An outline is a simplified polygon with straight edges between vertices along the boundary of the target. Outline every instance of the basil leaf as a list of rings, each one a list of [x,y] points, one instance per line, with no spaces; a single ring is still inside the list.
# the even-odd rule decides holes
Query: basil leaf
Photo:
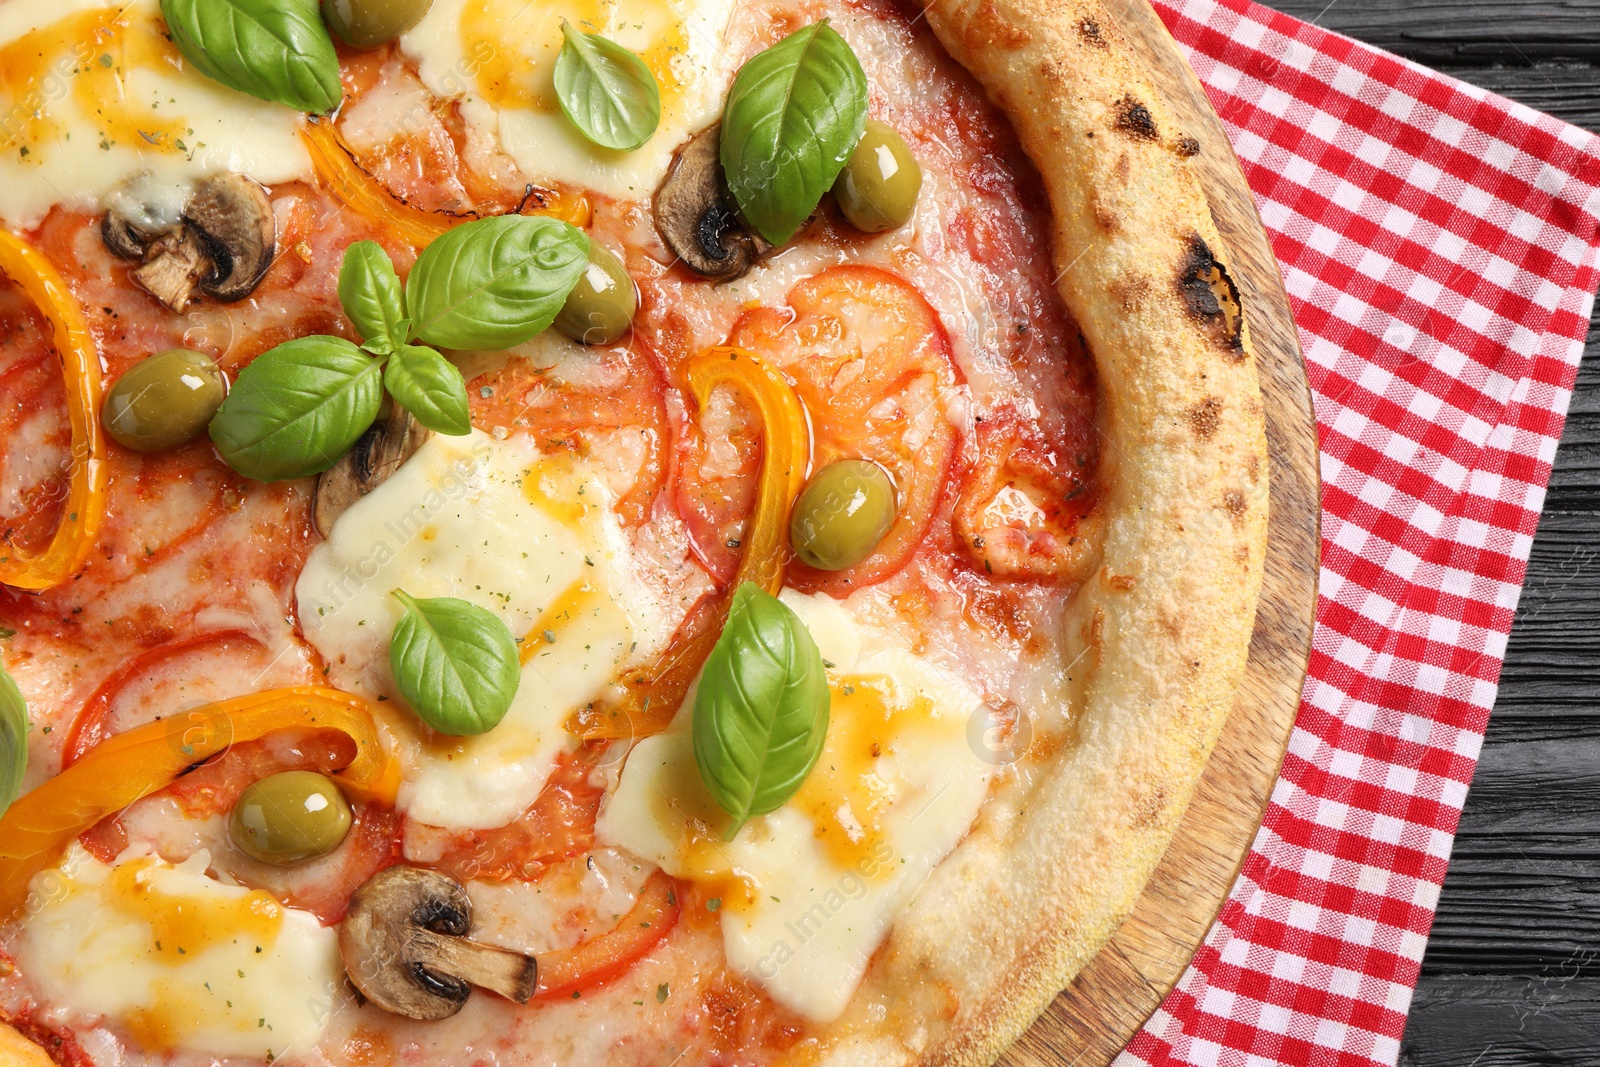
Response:
[[[345,252],[338,283],[338,295],[345,312],[364,340],[363,347],[380,355],[389,354],[404,345],[409,328],[403,291],[390,258],[382,246],[372,241],[361,241],[349,246]]]
[[[793,33],[745,63],[736,77],[725,108],[720,153],[729,189],[746,220],[774,246],[789,240],[831,187],[864,133],[869,91],[863,69],[847,42],[823,20]]]
[[[241,92],[308,112],[328,113],[338,106],[342,98],[339,63],[335,47],[322,20],[317,0],[161,0],[160,7],[174,42],[186,60],[207,77]]]
[[[706,661],[697,689],[692,722],[693,747],[697,766],[714,800],[736,820],[724,838],[730,840],[750,817],[774,811],[796,793],[821,754],[829,720],[830,697],[820,652],[806,627],[790,608],[752,583],[744,583],[735,594],[722,635]]]
[[[407,345],[402,347],[389,358],[384,371],[384,384],[394,399],[428,429],[445,435],[463,436],[471,432],[467,393],[462,372],[432,348]]]
[[[561,27],[565,39],[554,68],[554,86],[563,113],[586,138],[603,147],[620,150],[636,149],[652,137],[659,123],[661,109],[659,87],[653,74],[636,53],[598,34],[579,32],[563,19]]]
[[[564,222],[543,216],[506,215],[461,224],[433,241],[419,258],[407,282],[406,293],[415,337],[440,348],[498,350],[524,343],[550,326],[587,266],[588,240],[582,231]]]
[[[488,732],[503,719],[517,691],[522,671],[515,642],[505,623],[490,611],[456,598],[418,600],[397,589],[392,593],[404,606],[404,613],[391,638],[390,666],[401,693],[420,718],[437,731],[458,737]]]
[[[327,336],[311,336],[292,340],[263,353],[242,370],[208,429],[219,454],[240,474],[263,482],[310,476],[331,468],[376,419],[382,397],[382,365],[346,339]]]
[[[28,756],[27,736],[29,725],[25,700],[15,682],[4,667],[0,665],[0,816],[17,799],[25,775]]]

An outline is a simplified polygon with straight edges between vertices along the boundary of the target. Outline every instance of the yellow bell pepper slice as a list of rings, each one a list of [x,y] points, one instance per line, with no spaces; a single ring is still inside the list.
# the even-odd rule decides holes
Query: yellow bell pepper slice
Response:
[[[719,346],[690,359],[685,368],[686,384],[700,411],[705,411],[717,386],[730,385],[743,393],[756,408],[762,428],[763,455],[749,527],[741,540],[744,549],[736,575],[715,608],[715,624],[676,638],[653,666],[628,672],[620,681],[621,697],[580,711],[571,728],[586,741],[645,736],[665,730],[719,637],[736,589],[750,581],[774,596],[781,590],[789,554],[786,540],[790,511],[805,482],[811,451],[810,425],[796,392],[777,369],[744,349]]]
[[[457,216],[421,210],[396,197],[357,165],[350,150],[333,124],[327,121],[311,121],[303,128],[302,137],[318,177],[337,200],[358,213],[378,221],[415,248],[422,248],[455,226],[471,220],[471,216]],[[586,196],[578,194],[559,194],[538,213],[551,216],[581,227],[587,226],[592,217],[592,208]]]
[[[55,1067],[54,1061],[44,1052],[43,1048],[29,1040],[11,1026],[0,1022],[0,1062],[12,1067]]]
[[[0,231],[0,271],[16,283],[49,321],[64,374],[71,439],[70,473],[59,524],[46,550],[32,555],[13,545],[0,545],[0,584],[32,591],[48,590],[69,580],[83,567],[96,542],[105,511],[108,474],[105,439],[99,420],[102,370],[97,349],[79,305],[59,273],[46,257],[10,232]]]
[[[363,698],[329,688],[306,686],[283,688],[218,702],[118,734],[99,744],[59,774],[15,801],[0,820],[0,916],[10,915],[25,902],[31,877],[55,861],[76,836],[136,801],[171,784],[190,768],[240,742],[257,739],[283,729],[337,730],[356,742],[356,758],[334,777],[352,796],[392,805],[399,785],[400,765],[388,751],[378,731],[376,709]]]

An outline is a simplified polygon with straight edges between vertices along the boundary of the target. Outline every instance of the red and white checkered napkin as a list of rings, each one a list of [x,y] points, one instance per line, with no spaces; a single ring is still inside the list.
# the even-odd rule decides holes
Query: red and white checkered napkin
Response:
[[[1229,131],[1282,265],[1315,395],[1324,485],[1322,567],[1314,653],[1287,759],[1253,849],[1221,915],[1184,978],[1117,1065],[1394,1065],[1463,801],[1494,700],[1498,675],[1600,276],[1600,139],[1527,108],[1243,0],[1164,0],[1157,7],[1187,54]]]

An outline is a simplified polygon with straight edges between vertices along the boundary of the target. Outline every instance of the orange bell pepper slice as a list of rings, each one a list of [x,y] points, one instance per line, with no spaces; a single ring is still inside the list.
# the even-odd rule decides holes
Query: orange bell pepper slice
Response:
[[[10,232],[0,231],[0,268],[42,312],[51,325],[55,347],[62,362],[71,435],[70,475],[59,524],[46,550],[32,555],[13,545],[0,545],[0,583],[19,589],[42,592],[68,581],[83,567],[97,539],[105,511],[108,474],[105,439],[99,420],[102,371],[96,347],[79,305],[59,273],[46,257]]]
[[[326,121],[311,121],[302,130],[302,139],[310,155],[316,174],[336,199],[358,213],[382,223],[391,231],[416,248],[422,248],[455,226],[472,220],[472,216],[459,216],[427,211],[412,206],[392,194],[356,163],[350,150],[333,124]],[[548,215],[581,227],[587,226],[593,214],[587,196],[580,194],[558,194],[552,202],[534,213]]]
[[[643,886],[633,907],[612,930],[568,948],[538,954],[535,1000],[558,998],[603,983],[623,973],[663,939],[678,919],[681,908],[673,880],[658,870]]]
[[[356,742],[355,759],[335,776],[346,791],[357,797],[392,805],[399,784],[400,764],[389,754],[379,734],[375,709],[365,699],[330,688],[306,686],[277,689],[218,702],[118,734],[99,744],[66,770],[15,801],[0,820],[0,915],[12,915],[26,900],[31,877],[54,862],[76,836],[113,814],[172,783],[190,767],[227,750],[234,743],[253,740],[286,728],[337,730]]]
[[[719,346],[690,359],[685,368],[686,385],[700,410],[705,411],[717,386],[730,385],[740,390],[755,406],[763,429],[763,455],[752,516],[742,541],[744,552],[735,576],[715,606],[712,625],[680,632],[654,665],[624,674],[620,699],[580,711],[573,728],[586,741],[647,736],[665,729],[719,638],[735,591],[746,582],[753,582],[773,596],[781,590],[789,554],[786,537],[790,511],[805,482],[811,449],[811,434],[805,411],[794,389],[775,367],[743,349]]]

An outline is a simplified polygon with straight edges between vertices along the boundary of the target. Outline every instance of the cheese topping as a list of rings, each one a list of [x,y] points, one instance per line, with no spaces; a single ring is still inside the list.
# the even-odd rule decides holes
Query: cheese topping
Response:
[[[108,867],[74,844],[60,867],[37,874],[29,889],[40,906],[23,922],[18,961],[40,989],[79,1015],[112,1017],[148,1050],[184,1048],[213,1055],[271,1059],[313,1044],[320,1036],[333,1009],[342,972],[335,931],[323,928],[312,914],[284,907],[265,892],[224,884],[205,875],[210,853],[201,851],[176,867],[151,856],[126,855]]]
[[[10,226],[26,230],[39,223],[54,204],[92,211],[115,188],[142,175],[150,185],[170,189],[217,172],[241,172],[268,185],[310,176],[310,162],[297,134],[304,119],[291,109],[230,90],[189,68],[166,35],[157,0],[9,0],[0,6],[0,184],[7,190],[0,216]]]
[[[501,147],[531,179],[569,183],[627,199],[650,196],[664,176],[673,152],[689,135],[715,120],[732,75],[716,66],[734,0],[636,0],[625,5],[609,0],[560,0],[532,5],[525,0],[435,0],[427,16],[400,40],[403,51],[418,60],[423,81],[439,99],[459,99],[462,115],[480,134]],[[659,128],[647,144],[631,152],[612,151],[590,144],[563,115],[554,91],[553,70],[563,39],[560,26],[563,19],[584,32],[598,32],[638,53],[654,76],[660,89],[662,110]]]
[[[555,760],[571,741],[564,724],[573,711],[595,698],[629,660],[652,652],[661,624],[648,596],[629,580],[629,550],[601,482],[566,455],[542,456],[526,435],[499,442],[476,430],[467,437],[433,436],[399,471],[340,516],[328,540],[313,550],[296,586],[299,614],[306,637],[329,663],[332,685],[400,700],[389,666],[389,643],[402,609],[390,593],[398,588],[417,598],[457,597],[497,613],[520,640],[522,679],[508,714],[496,728],[476,737],[435,737],[409,746],[398,806],[420,822],[450,830],[501,827],[522,813],[540,793]],[[627,609],[612,594],[628,590]]]
[[[816,1021],[832,1020],[843,1011],[899,910],[913,897],[930,872],[965,836],[984,799],[993,767],[973,751],[968,727],[982,704],[962,681],[912,653],[886,632],[854,619],[845,607],[823,595],[804,596],[786,590],[781,597],[806,623],[830,667],[831,709],[824,754],[797,795],[773,814],[753,819],[731,843],[721,839],[731,822],[708,795],[695,766],[689,701],[666,732],[638,743],[630,755],[617,789],[600,813],[598,837],[655,862],[672,875],[707,883],[719,894],[727,960],[738,974],[761,983],[777,1002]]]

